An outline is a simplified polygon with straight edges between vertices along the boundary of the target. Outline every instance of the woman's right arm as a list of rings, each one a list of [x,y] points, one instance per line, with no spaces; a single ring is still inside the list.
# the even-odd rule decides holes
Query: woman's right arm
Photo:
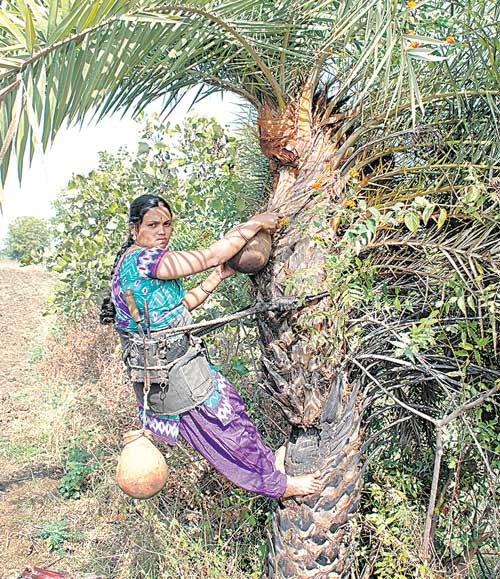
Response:
[[[277,229],[279,218],[277,214],[271,213],[265,213],[254,216],[248,221],[227,233],[224,237],[205,249],[190,251],[174,251],[165,253],[158,265],[156,272],[156,277],[162,279],[176,279],[204,271],[222,264],[227,261],[242,249],[246,242],[263,229],[272,233]]]

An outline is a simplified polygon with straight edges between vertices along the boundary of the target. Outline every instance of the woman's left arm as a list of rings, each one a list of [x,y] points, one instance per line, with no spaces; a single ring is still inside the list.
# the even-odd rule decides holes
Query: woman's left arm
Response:
[[[191,311],[201,305],[218,287],[222,280],[223,280],[237,272],[225,264],[219,266],[197,286],[187,292],[184,297],[183,303],[189,311]]]

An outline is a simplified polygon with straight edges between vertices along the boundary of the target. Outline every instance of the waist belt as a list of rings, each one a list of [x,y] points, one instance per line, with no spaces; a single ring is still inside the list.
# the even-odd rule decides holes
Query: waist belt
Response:
[[[187,333],[175,338],[162,336],[161,332],[152,332],[150,337],[142,338],[137,334],[120,330],[119,334],[122,347],[122,354],[131,382],[143,382],[145,369],[144,344],[148,350],[148,367],[150,382],[163,383],[168,383],[170,364],[186,354],[190,345],[190,340]]]
[[[208,398],[214,390],[215,386],[211,370],[206,357],[206,348],[201,338],[186,334],[173,337],[164,335],[161,330],[152,332],[150,337],[141,337],[135,333],[119,330],[123,360],[130,379],[133,384],[139,403],[144,404],[142,386],[145,374],[144,344],[148,350],[148,371],[151,385],[148,397],[149,408],[156,414],[167,415],[176,415],[196,407]],[[187,315],[182,315],[175,325],[186,325]]]

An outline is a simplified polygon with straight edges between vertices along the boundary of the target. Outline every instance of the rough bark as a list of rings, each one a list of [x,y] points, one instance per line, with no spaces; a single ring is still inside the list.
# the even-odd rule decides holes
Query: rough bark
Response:
[[[315,427],[305,430],[298,427],[293,428],[288,446],[287,461],[287,472],[294,474],[307,472],[314,468],[322,469],[324,486],[318,495],[283,501],[274,508],[272,523],[272,548],[269,559],[269,578],[301,578],[334,579],[349,575],[352,536],[349,518],[356,510],[359,503],[361,483],[359,465],[359,418],[354,397],[345,404],[341,401],[342,391],[346,385],[341,375],[334,382],[331,399],[327,405],[337,410],[326,420],[322,421],[320,429]]]
[[[322,472],[322,491],[317,495],[283,501],[276,505],[273,515],[269,567],[269,579],[296,578],[339,578],[348,575],[351,551],[351,531],[349,519],[358,507],[361,487],[360,468],[360,395],[356,388],[349,384],[346,376],[340,368],[340,353],[319,339],[321,332],[312,337],[291,332],[291,325],[306,325],[314,319],[315,310],[329,307],[329,298],[290,317],[272,315],[260,322],[263,345],[263,360],[272,394],[281,402],[284,413],[293,425],[287,447],[286,470],[291,476],[318,470]],[[299,243],[296,251],[303,251],[308,245],[307,241]],[[280,288],[276,278],[267,287]],[[288,265],[293,257],[292,252],[287,260]],[[325,336],[329,330],[324,327]]]
[[[294,475],[321,470],[322,490],[317,495],[285,500],[277,504],[273,514],[269,562],[269,579],[341,578],[350,575],[351,539],[350,517],[356,510],[360,501],[361,478],[360,470],[361,396],[342,369],[343,351],[342,339],[330,339],[339,334],[338,321],[329,316],[332,306],[331,297],[291,314],[270,313],[260,320],[262,355],[267,387],[280,404],[286,417],[292,426],[285,463],[287,474]],[[332,132],[301,128],[291,137],[290,112],[294,107],[287,107],[286,122],[279,124],[276,120],[261,119],[260,127],[271,127],[278,133],[281,127],[286,125],[286,133],[274,135],[277,155],[273,155],[273,141],[267,132],[265,136],[265,151],[274,164],[275,178],[270,207],[292,218],[284,232],[275,237],[272,259],[264,273],[255,278],[260,299],[268,299],[287,294],[317,293],[325,289],[324,261],[331,247],[323,247],[315,241],[315,216],[319,210],[324,214],[342,201],[344,186],[334,172],[339,163],[337,143]],[[293,153],[293,161],[285,164],[283,150]],[[305,109],[302,103],[294,109],[298,111]],[[336,232],[330,231],[332,242]]]

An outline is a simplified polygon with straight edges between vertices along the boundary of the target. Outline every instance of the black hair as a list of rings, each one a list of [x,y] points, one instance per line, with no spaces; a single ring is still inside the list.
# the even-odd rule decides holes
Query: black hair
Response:
[[[160,196],[151,194],[146,194],[138,197],[131,202],[129,210],[129,223],[138,227],[142,222],[144,216],[151,208],[164,207],[168,209],[171,215],[173,215],[172,209],[166,200]],[[111,295],[111,286],[110,286],[101,304],[100,321],[103,324],[109,324],[114,322],[116,311]],[[129,231],[129,235],[127,240],[120,248],[116,256],[111,272],[111,279],[121,258],[128,248],[132,246],[134,242],[131,231]]]

